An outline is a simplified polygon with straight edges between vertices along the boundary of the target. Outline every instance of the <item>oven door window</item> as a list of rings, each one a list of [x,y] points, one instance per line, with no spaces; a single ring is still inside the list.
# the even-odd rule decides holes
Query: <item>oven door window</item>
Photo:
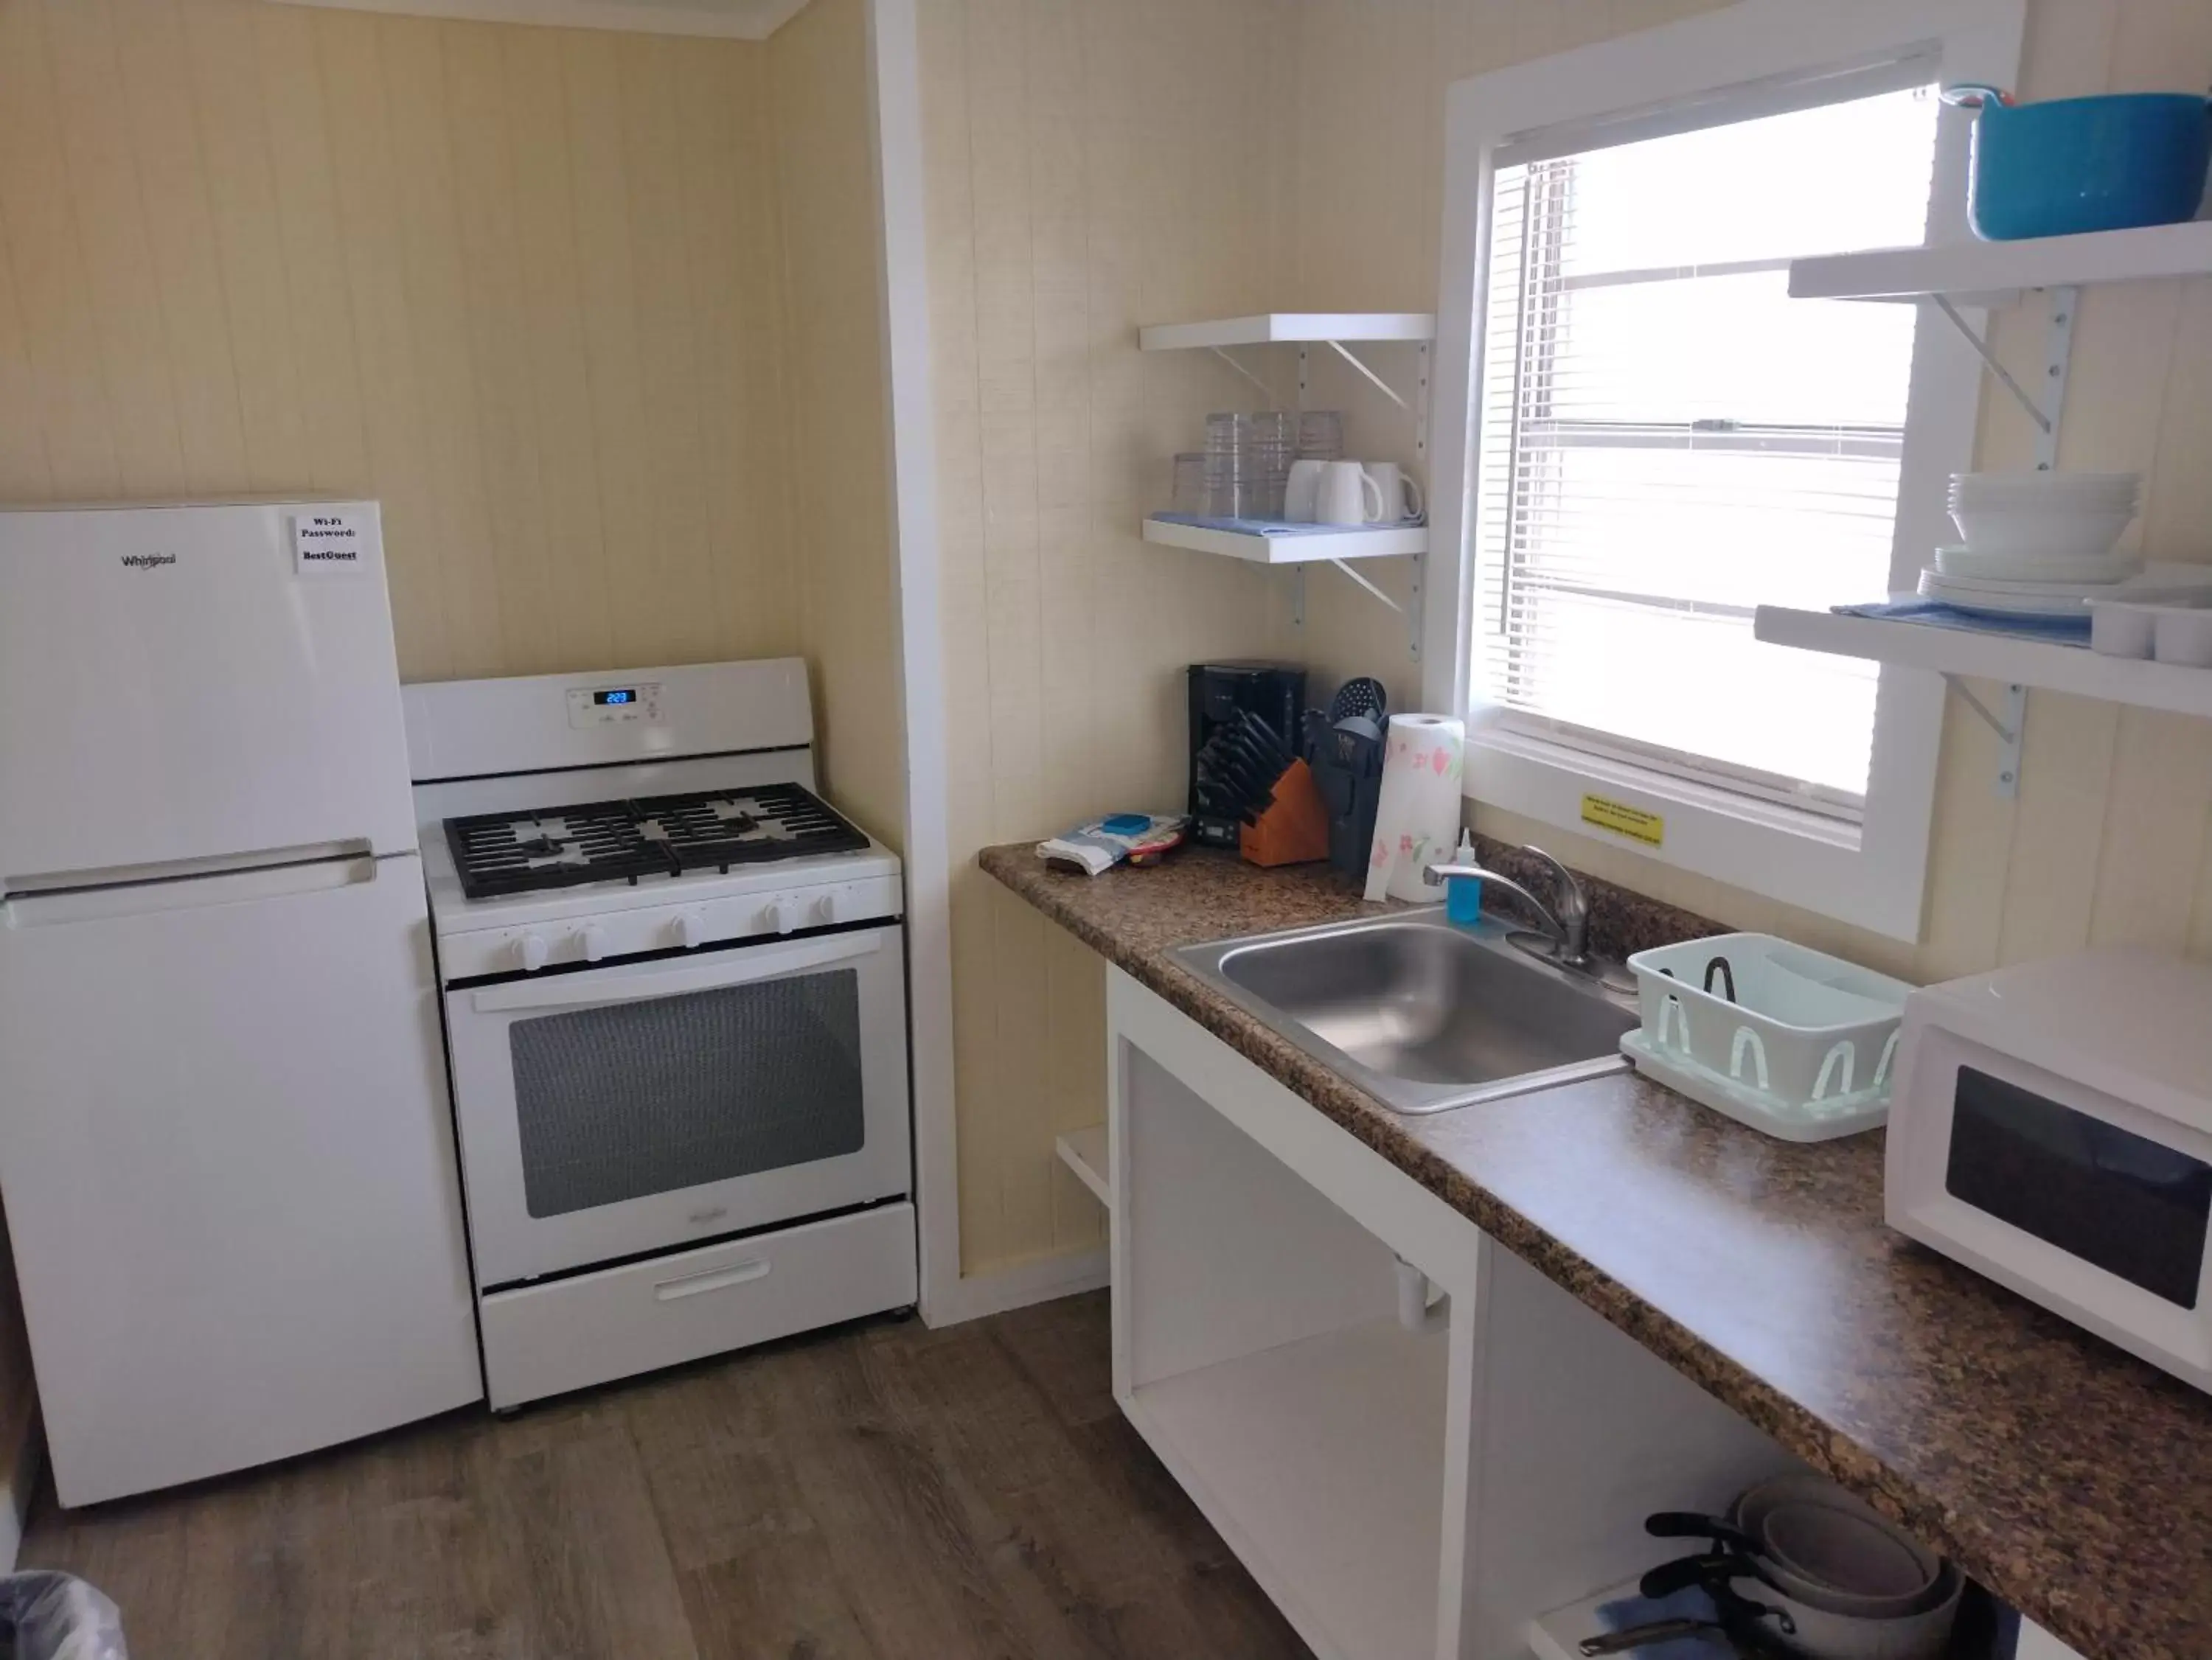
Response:
[[[540,1219],[860,1152],[865,1139],[859,975],[848,968],[516,1021],[509,1033],[526,1210]]]
[[[2184,1309],[2196,1307],[2212,1205],[2212,1166],[2172,1148],[1963,1065],[1958,1072],[1946,1182],[1948,1193],[1972,1206]]]

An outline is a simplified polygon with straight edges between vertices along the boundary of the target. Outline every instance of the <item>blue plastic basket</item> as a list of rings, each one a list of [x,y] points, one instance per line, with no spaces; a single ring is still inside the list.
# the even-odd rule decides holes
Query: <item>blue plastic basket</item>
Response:
[[[2175,223],[2193,219],[2203,202],[2212,153],[2212,104],[2201,95],[2162,94],[2112,94],[2013,105],[1992,87],[1966,84],[1944,90],[1946,101],[1980,110],[1973,141],[1969,206],[1973,229],[1984,239],[2019,239]]]

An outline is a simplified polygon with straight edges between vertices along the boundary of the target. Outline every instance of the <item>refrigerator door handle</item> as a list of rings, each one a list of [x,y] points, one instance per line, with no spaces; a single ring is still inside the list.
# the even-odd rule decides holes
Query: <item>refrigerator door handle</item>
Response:
[[[11,928],[70,924],[209,906],[280,899],[289,895],[318,893],[376,881],[386,860],[354,851],[231,869],[13,894],[0,906],[0,920]],[[410,852],[388,861],[419,871],[418,857]]]
[[[78,869],[0,877],[0,892],[15,895],[97,888],[195,879],[343,859],[382,857],[417,851],[414,845],[378,850],[368,838],[347,838],[323,843],[260,848],[236,853],[149,864]]]

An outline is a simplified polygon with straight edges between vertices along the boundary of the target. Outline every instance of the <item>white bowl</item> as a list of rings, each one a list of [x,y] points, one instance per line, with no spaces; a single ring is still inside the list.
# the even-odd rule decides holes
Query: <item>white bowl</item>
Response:
[[[2142,482],[2140,473],[2103,474],[2051,471],[2003,472],[1954,474],[1949,485],[1953,493],[1984,496],[2032,494],[2043,497],[2130,495],[2138,491]]]
[[[2131,476],[2110,479],[2087,479],[2055,473],[2027,473],[2011,476],[1954,476],[1948,487],[1951,494],[1986,497],[2100,498],[2125,496],[2139,493],[2141,481]]]
[[[2134,508],[2126,506],[2081,510],[2051,506],[2021,510],[1961,505],[1954,506],[1951,515],[1965,545],[1973,552],[2039,559],[2101,558],[2111,551],[2134,518]]]
[[[2079,512],[2117,509],[2136,509],[2140,504],[2140,491],[2086,492],[1990,491],[1954,489],[1947,498],[1948,506],[2022,512],[2052,511]]]
[[[1945,546],[1935,550],[1935,566],[1940,575],[1956,579],[1994,579],[2025,582],[2082,583],[2118,583],[2138,573],[2143,566],[2139,558],[2107,554],[2051,557],[1985,552],[1962,546]]]

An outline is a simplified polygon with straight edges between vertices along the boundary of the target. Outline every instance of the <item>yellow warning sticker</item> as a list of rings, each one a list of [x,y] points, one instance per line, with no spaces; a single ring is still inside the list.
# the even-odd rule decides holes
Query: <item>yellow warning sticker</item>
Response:
[[[1582,797],[1580,816],[1584,822],[1619,833],[1656,847],[1664,845],[1664,816],[1593,794]]]

